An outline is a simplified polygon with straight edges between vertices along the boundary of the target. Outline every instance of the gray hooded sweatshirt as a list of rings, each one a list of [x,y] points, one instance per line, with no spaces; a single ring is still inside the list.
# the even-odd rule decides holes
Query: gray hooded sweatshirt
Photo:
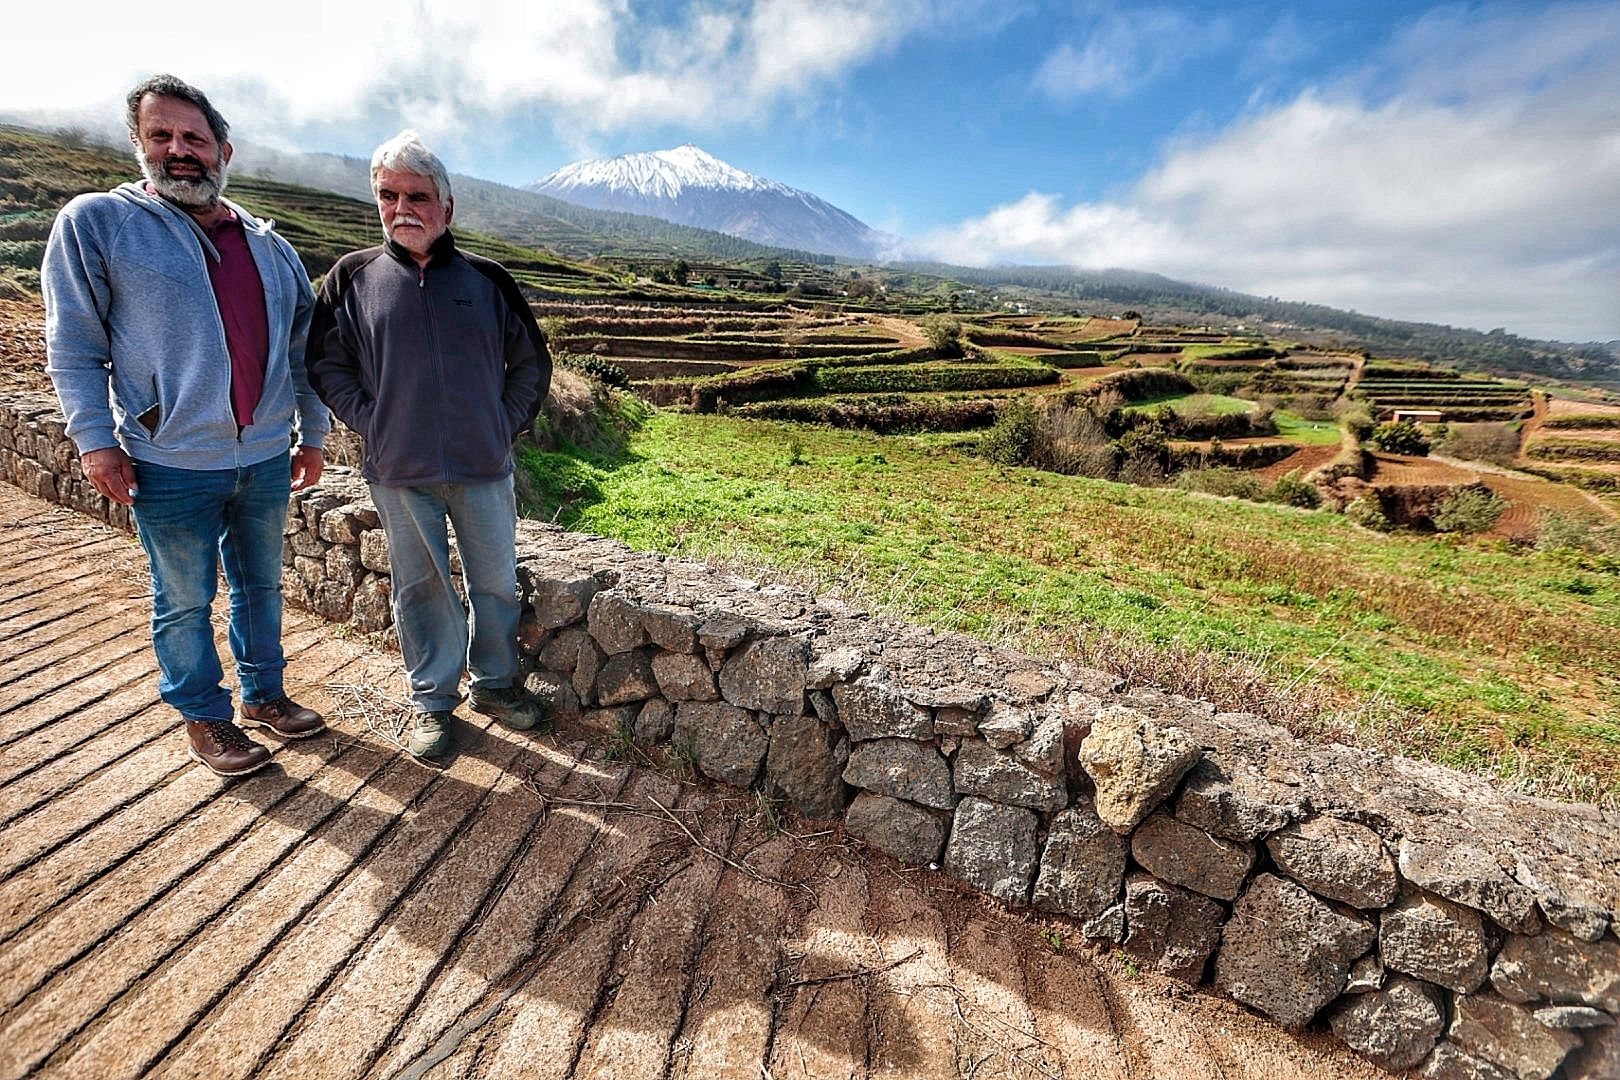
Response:
[[[67,418],[67,432],[81,453],[121,445],[135,460],[191,470],[231,469],[256,464],[299,444],[320,448],[331,417],[310,388],[304,366],[304,349],[314,300],[308,277],[295,251],[271,226],[227,201],[240,218],[264,289],[270,345],[262,396],[251,425],[239,429],[231,408],[231,368],[224,330],[204,260],[220,258],[214,246],[189,214],[131,182],[109,192],[78,195],[56,216],[41,269],[46,311],[47,368]]]

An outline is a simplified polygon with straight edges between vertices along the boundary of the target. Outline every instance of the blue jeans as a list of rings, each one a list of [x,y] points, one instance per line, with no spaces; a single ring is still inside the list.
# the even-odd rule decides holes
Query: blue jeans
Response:
[[[517,632],[520,610],[517,594],[515,541],[516,509],[512,477],[486,483],[399,487],[370,484],[370,493],[383,522],[389,548],[394,620],[414,706],[425,712],[452,711],[460,701],[459,684],[463,669],[470,670],[472,687],[494,690],[511,686],[518,670]],[[451,571],[447,522],[453,526],[471,613],[471,622],[456,592]]]
[[[281,553],[290,489],[290,456],[284,452],[262,463],[227,470],[187,470],[134,461],[138,490],[133,511],[138,533],[150,561],[153,591],[152,637],[160,671],[160,697],[190,721],[232,720],[231,693],[222,686],[223,673],[214,641],[210,612],[222,563],[230,592],[229,638],[244,703],[258,705],[283,697]]]

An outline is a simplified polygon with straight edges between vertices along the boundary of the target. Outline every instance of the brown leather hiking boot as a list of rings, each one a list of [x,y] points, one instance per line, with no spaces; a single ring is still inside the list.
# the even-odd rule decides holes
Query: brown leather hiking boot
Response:
[[[304,738],[318,734],[326,729],[324,718],[317,712],[301,705],[286,697],[257,705],[242,704],[241,710],[243,726],[253,726],[266,728],[278,735],[287,738]]]
[[[225,777],[234,777],[253,773],[271,762],[271,754],[267,748],[251,740],[231,721],[204,722],[187,720],[185,724],[189,756],[216,774]]]

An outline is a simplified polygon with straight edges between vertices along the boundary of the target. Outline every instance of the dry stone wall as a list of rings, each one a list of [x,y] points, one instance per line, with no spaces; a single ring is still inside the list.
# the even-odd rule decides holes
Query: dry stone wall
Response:
[[[906,864],[936,868],[1016,908],[1035,908],[1182,980],[1209,984],[1287,1027],[1323,1022],[1344,1042],[1384,1068],[1438,1078],[1620,1077],[1620,820],[1598,809],[1507,794],[1455,770],[1343,746],[1305,744],[1260,718],[1145,689],[1129,689],[1112,677],[874,616],[838,602],[527,521],[519,526],[520,640],[528,688],[551,701],[560,718],[645,744],[664,744],[710,779],[765,790]],[[368,632],[390,625],[388,549],[359,479],[334,468],[318,489],[296,496],[287,523],[285,589],[292,602]],[[127,514],[99,499],[81,479],[58,412],[43,398],[0,396],[0,476],[32,492],[128,529]]]

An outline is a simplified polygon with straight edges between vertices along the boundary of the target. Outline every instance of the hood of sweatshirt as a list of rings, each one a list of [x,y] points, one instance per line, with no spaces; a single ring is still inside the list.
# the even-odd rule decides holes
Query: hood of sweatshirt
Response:
[[[201,225],[181,207],[147,190],[145,179],[123,183],[111,190],[111,194],[161,218],[172,225],[187,228],[198,237],[209,257],[218,262],[219,253]],[[222,196],[220,202],[235,213],[249,233],[264,235],[273,231],[274,223],[271,219],[260,219],[239,205]]]

